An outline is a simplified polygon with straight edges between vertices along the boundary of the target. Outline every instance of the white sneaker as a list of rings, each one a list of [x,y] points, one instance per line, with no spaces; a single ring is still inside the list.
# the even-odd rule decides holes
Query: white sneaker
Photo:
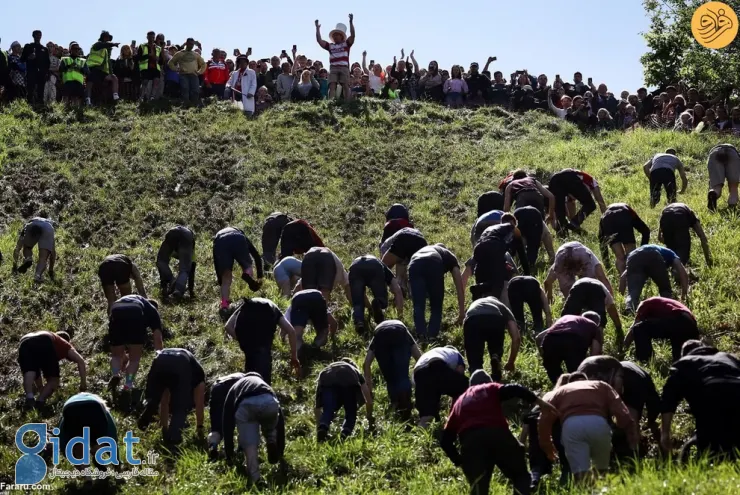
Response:
[[[90,98],[86,98],[86,104],[87,106],[91,106],[92,105],[91,100]]]
[[[120,99],[118,93],[113,93],[113,101],[116,101]]]

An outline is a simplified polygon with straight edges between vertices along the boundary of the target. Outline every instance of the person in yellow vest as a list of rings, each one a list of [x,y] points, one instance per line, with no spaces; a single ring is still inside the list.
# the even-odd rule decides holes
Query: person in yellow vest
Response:
[[[87,58],[87,63],[89,70],[89,74],[87,84],[87,97],[86,101],[87,105],[91,105],[91,96],[94,87],[99,84],[110,82],[113,94],[112,96],[114,101],[119,100],[118,89],[118,80],[111,70],[111,61],[110,56],[112,48],[119,46],[119,43],[112,43],[113,36],[107,31],[102,31],[98,42],[92,45],[90,52]]]
[[[140,100],[145,101],[153,98],[157,93],[157,89],[160,82],[161,69],[164,64],[164,54],[160,46],[156,42],[156,35],[154,31],[147,32],[147,42],[139,46],[136,59],[140,73],[141,85],[141,93]]]
[[[80,45],[76,42],[71,42],[69,48],[70,55],[61,59],[59,71],[61,75],[63,85],[62,87],[63,103],[70,105],[81,105],[85,96],[85,88],[84,90],[85,77],[89,72],[86,59],[80,56]]]

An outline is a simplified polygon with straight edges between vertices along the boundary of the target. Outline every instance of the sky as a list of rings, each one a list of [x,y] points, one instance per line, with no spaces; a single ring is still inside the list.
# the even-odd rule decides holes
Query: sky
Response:
[[[551,83],[558,73],[564,81],[571,81],[574,71],[581,71],[586,79],[592,76],[595,84],[603,82],[616,94],[626,89],[633,92],[643,84],[643,73],[639,58],[647,49],[641,33],[648,29],[649,23],[640,0],[599,0],[595,3],[573,4],[543,0],[516,1],[488,0],[447,1],[427,0],[422,2],[363,3],[350,9],[355,19],[356,41],[351,53],[351,61],[361,61],[362,51],[385,67],[404,48],[407,55],[413,50],[420,65],[424,67],[432,60],[437,60],[441,68],[450,69],[452,65],[479,62],[482,68],[489,56],[497,56],[490,71],[501,70],[507,78],[513,71],[526,69],[532,74],[546,73]],[[157,1],[111,4],[79,0],[71,13],[56,0],[37,0],[30,11],[25,2],[8,1],[4,6],[0,26],[0,45],[7,51],[12,41],[30,42],[33,29],[42,29],[44,43],[50,40],[65,46],[74,40],[80,43],[86,54],[103,29],[110,31],[116,41],[128,45],[133,38],[139,43],[145,41],[147,31],[154,30],[178,45],[191,36],[201,42],[206,56],[217,46],[231,55],[237,46],[244,53],[249,46],[253,48],[253,58],[266,58],[297,45],[298,53],[327,63],[329,55],[316,44],[314,20],[319,18],[324,39],[339,21],[348,25],[348,11],[328,1],[205,2],[200,0]]]

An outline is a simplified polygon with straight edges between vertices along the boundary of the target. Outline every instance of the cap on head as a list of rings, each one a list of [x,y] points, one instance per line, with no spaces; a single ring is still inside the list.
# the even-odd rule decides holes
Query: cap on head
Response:
[[[587,311],[582,314],[582,318],[583,317],[590,320],[596,324],[598,326],[602,325],[601,324],[601,318],[598,313],[591,311]]]
[[[487,383],[492,383],[493,381],[490,375],[483,369],[479,369],[472,374],[470,378],[470,386],[480,385]]]
[[[112,39],[112,36],[108,31],[104,30],[101,33],[99,40],[102,41],[106,39]]]

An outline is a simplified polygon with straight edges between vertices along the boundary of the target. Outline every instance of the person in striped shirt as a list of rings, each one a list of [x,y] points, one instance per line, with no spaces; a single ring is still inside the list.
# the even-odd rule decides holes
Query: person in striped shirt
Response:
[[[342,85],[342,92],[344,99],[348,101],[351,97],[349,78],[349,61],[350,51],[355,39],[355,28],[353,22],[353,14],[349,14],[350,32],[350,36],[347,37],[346,32],[347,28],[344,24],[338,23],[336,29],[331,31],[329,35],[331,42],[326,41],[322,39],[320,28],[321,26],[318,20],[315,21],[316,31],[316,38],[319,45],[330,53],[329,96],[330,100],[336,96],[337,83]]]

